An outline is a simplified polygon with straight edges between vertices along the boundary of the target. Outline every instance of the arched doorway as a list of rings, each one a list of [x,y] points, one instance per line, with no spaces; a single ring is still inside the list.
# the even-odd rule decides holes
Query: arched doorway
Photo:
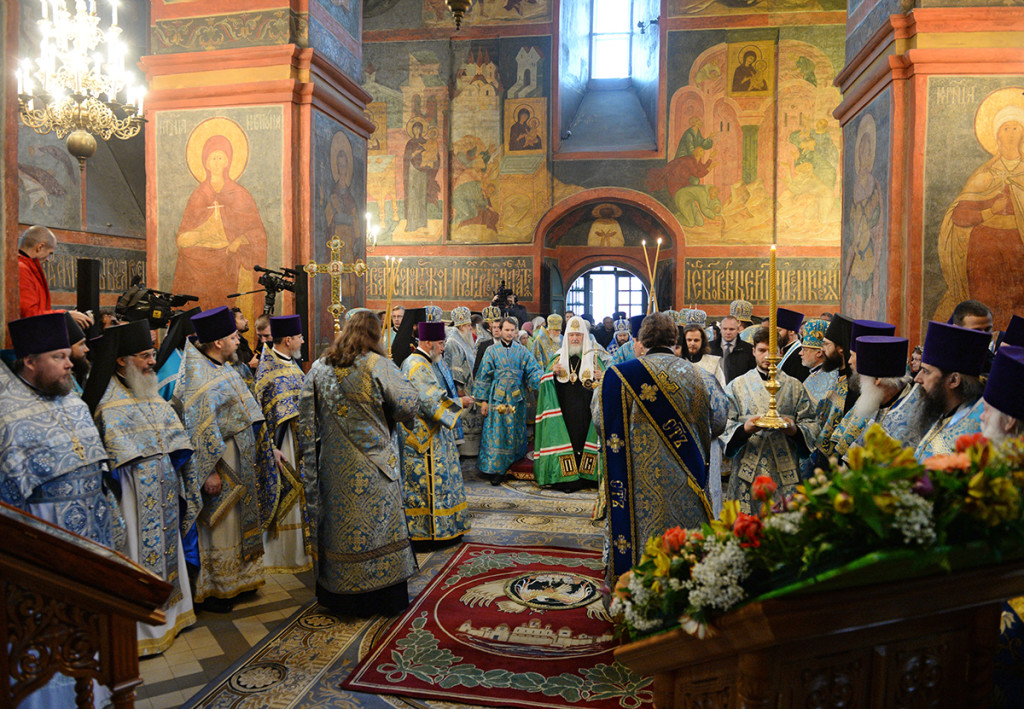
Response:
[[[600,322],[605,316],[611,316],[617,312],[625,312],[627,317],[645,313],[647,309],[649,294],[643,282],[637,275],[622,267],[610,264],[592,266],[575,278],[566,295],[566,310],[579,314],[588,313],[593,316],[595,322]]]

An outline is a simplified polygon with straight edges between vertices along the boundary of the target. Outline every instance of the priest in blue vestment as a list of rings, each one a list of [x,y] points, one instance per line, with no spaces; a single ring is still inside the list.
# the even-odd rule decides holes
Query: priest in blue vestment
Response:
[[[672,349],[677,337],[677,323],[667,315],[658,313],[646,317],[639,333],[644,356],[609,368],[603,377],[600,392],[592,401],[593,422],[601,438],[607,482],[608,529],[605,548],[609,584],[639,561],[647,539],[673,526],[697,527],[713,518],[708,469],[712,439],[723,431],[726,423],[725,411],[712,408],[705,374],[685,359],[677,357]]]
[[[194,603],[208,601],[203,608],[217,612],[229,612],[233,600],[241,593],[259,588],[265,583],[262,534],[277,504],[276,468],[264,427],[264,415],[251,392],[234,367],[239,337],[232,312],[222,305],[191,317],[198,344],[187,343],[172,403],[181,417],[195,452],[184,471],[187,499],[202,496],[198,510],[188,510],[181,523],[184,536],[197,527],[199,569],[195,584]]]
[[[381,348],[381,322],[373,312],[363,309],[347,314],[343,331],[320,360],[315,361],[304,382],[300,396],[299,441],[318,601],[341,612],[361,615],[396,614],[409,604],[407,581],[417,570],[404,509],[398,444],[394,432],[396,424],[414,420],[419,406],[417,391]]]
[[[445,340],[445,327],[443,321],[418,322],[417,329],[418,345],[414,351],[403,360],[401,370],[417,391],[418,409],[416,418],[399,427],[404,502],[410,537],[414,541],[441,541],[455,539],[469,531],[469,519],[455,431],[464,407],[474,402],[471,396],[460,397],[436,365],[441,364]]]
[[[919,463],[934,455],[955,453],[957,439],[962,436],[980,432],[984,385],[981,375],[985,366],[991,337],[989,333],[931,320],[928,326],[922,357],[921,369],[914,380],[921,385],[924,409],[938,418],[922,438],[914,453]]]
[[[137,624],[139,655],[146,656],[161,653],[170,647],[178,633],[196,622],[179,522],[179,505],[187,506],[189,501],[182,499],[183,481],[180,472],[193,453],[191,442],[172,406],[160,396],[155,366],[156,356],[147,321],[139,320],[105,329],[97,355],[114,360],[114,372],[94,412],[95,421],[111,459],[112,475],[119,483],[121,508],[125,520],[128,557],[172,585],[172,592],[162,609],[166,620],[160,625]],[[106,367],[97,361],[93,376]],[[199,499],[191,500],[193,508]]]
[[[528,446],[526,424],[526,386],[536,391],[542,372],[535,357],[517,341],[518,327],[512,318],[501,318],[500,341],[486,349],[475,380],[473,395],[481,407],[481,413],[485,418],[478,463],[479,470],[490,477],[492,485],[500,485],[509,467],[526,455]]]
[[[304,340],[300,315],[270,316],[271,343],[262,345],[255,378],[255,392],[266,421],[266,429],[272,440],[278,475],[278,503],[264,535],[264,566],[269,573],[298,573],[312,568],[309,545],[308,522],[304,518],[305,510],[304,489],[299,475],[298,450],[294,432],[298,419],[298,401],[304,374],[297,363]]]

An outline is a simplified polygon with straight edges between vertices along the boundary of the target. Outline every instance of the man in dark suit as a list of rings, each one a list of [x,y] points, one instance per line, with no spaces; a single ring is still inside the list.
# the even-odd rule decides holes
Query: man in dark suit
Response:
[[[722,367],[726,383],[756,367],[756,361],[754,357],[752,345],[739,338],[739,321],[734,316],[728,316],[722,320],[720,326],[721,338],[710,345],[711,354],[722,357]]]

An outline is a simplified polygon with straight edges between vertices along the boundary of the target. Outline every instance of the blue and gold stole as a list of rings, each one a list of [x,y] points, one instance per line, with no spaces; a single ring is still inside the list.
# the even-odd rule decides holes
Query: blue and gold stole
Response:
[[[634,550],[641,550],[646,540],[637,540],[636,520],[631,510],[635,482],[630,455],[630,429],[628,419],[629,402],[635,401],[687,477],[688,485],[699,498],[709,518],[715,517],[707,492],[708,470],[699,435],[693,429],[689,420],[667,394],[677,390],[679,385],[660,372],[654,372],[639,358],[608,368],[601,391],[602,414],[605,439],[603,447],[607,480],[609,518],[611,529],[611,564],[616,576],[630,569],[634,563]]]

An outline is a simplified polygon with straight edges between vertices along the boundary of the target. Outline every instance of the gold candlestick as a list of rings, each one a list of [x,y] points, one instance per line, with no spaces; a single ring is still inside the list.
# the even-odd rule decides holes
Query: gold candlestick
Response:
[[[768,379],[764,384],[770,395],[768,411],[756,420],[755,425],[764,429],[780,429],[788,427],[789,423],[778,414],[776,396],[782,385],[777,380],[777,364],[782,359],[778,356],[777,337],[777,295],[776,272],[776,246],[772,245],[770,251],[769,276],[769,334]]]
[[[650,285],[650,293],[653,294],[653,281],[651,271],[651,267],[646,247],[646,241],[645,239],[641,242]],[[652,299],[649,298],[647,315],[651,313]]]
[[[656,252],[655,253],[654,260],[651,267],[651,300],[652,312],[658,312],[656,289],[656,283],[655,283],[660,252],[660,248],[662,243],[662,239],[660,236],[657,240]]]
[[[402,258],[397,258],[389,255],[385,257],[384,275],[386,294],[386,305],[385,318],[391,319],[391,312],[393,295],[395,290],[397,279],[397,274],[402,262]],[[388,334],[386,352],[388,358],[392,357],[392,347],[393,337],[391,333],[390,319],[387,323],[387,328]]]

